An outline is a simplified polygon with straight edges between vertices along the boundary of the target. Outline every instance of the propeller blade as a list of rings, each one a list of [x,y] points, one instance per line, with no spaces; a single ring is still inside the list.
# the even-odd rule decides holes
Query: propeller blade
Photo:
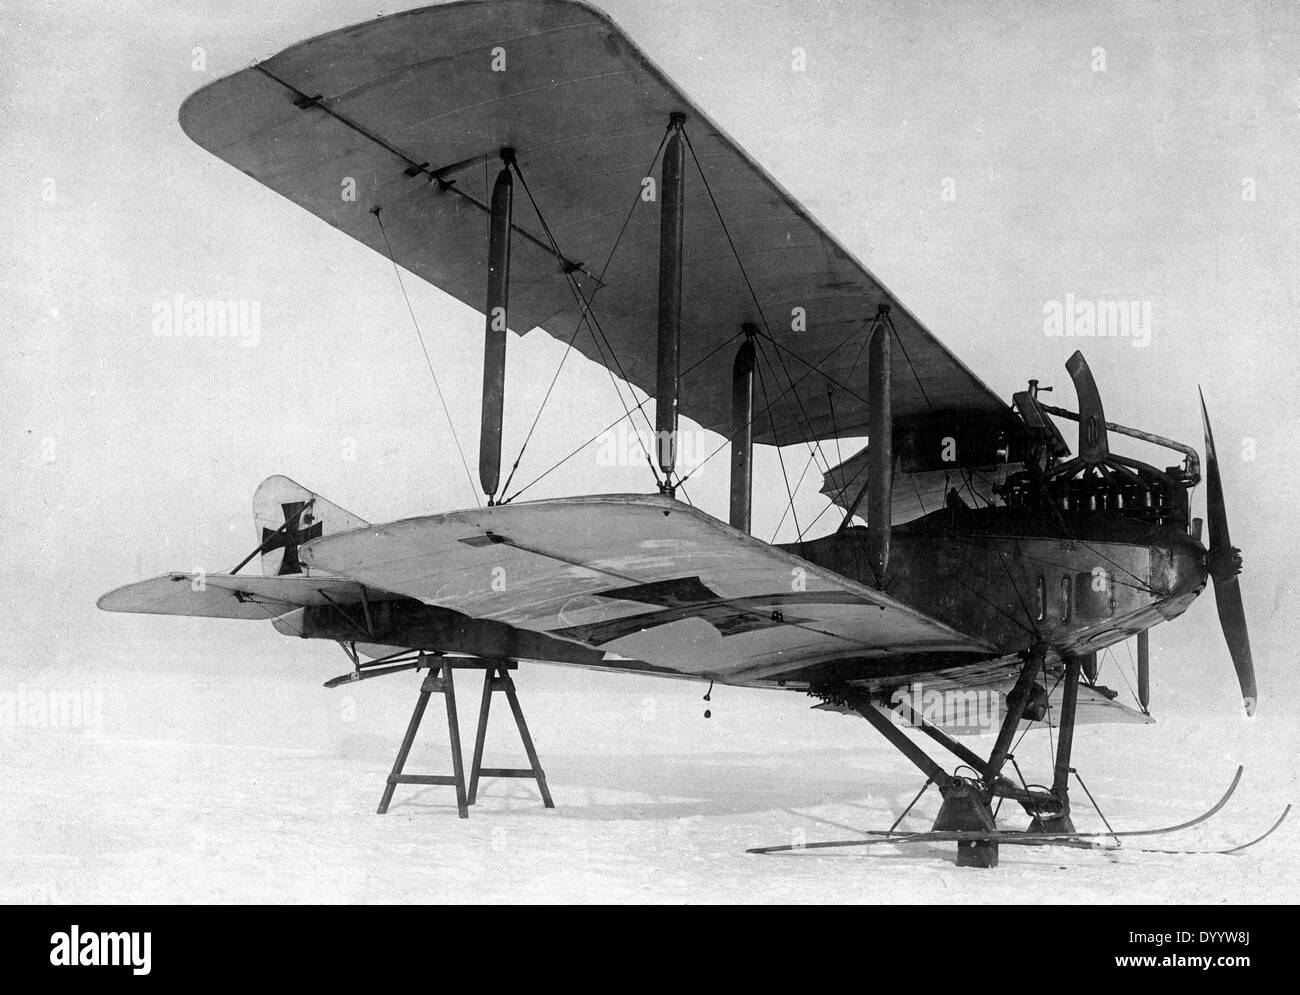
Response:
[[[1240,551],[1231,545],[1219,464],[1203,393],[1200,388],[1206,455],[1208,566],[1215,592],[1216,606],[1222,629],[1236,672],[1247,715],[1253,715],[1257,701],[1257,689],[1252,655],[1238,578],[1241,567]]]

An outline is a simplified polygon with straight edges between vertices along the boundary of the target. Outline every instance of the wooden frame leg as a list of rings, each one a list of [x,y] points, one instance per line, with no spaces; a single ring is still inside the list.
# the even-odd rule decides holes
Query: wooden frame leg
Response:
[[[469,782],[469,803],[474,804],[477,799],[477,791],[481,777],[529,778],[536,780],[545,808],[555,808],[534,744],[528,730],[517,695],[516,689],[506,666],[491,666],[486,669],[475,746]],[[529,768],[484,768],[482,764],[492,696],[497,690],[505,692],[530,764]]]
[[[379,804],[377,814],[386,814],[396,786],[402,773],[408,755],[425,712],[429,696],[433,689],[430,684],[433,679],[432,672],[422,684],[412,715]]]
[[[422,684],[413,713],[386,784],[377,811],[381,815],[387,812],[397,784],[442,785],[455,786],[459,818],[468,818],[467,796],[451,665],[446,663],[439,672],[431,668]],[[437,691],[445,696],[454,775],[409,775],[403,773],[408,756],[425,713],[430,695]]]
[[[454,687],[453,664],[446,662],[437,671],[431,668],[423,683],[412,715],[379,804],[378,814],[386,814],[397,784],[442,785],[455,787],[459,818],[468,818],[468,806],[475,803],[481,776],[529,778],[536,780],[545,808],[555,808],[534,744],[527,727],[508,665],[490,665],[486,667],[473,757],[468,786],[466,781]],[[442,693],[445,699],[454,775],[410,775],[403,772],[410,751],[426,710],[429,696],[435,692]],[[530,764],[529,768],[484,768],[482,764],[492,696],[497,691],[505,691]]]
[[[486,668],[485,672],[475,745],[472,761],[468,795],[468,803],[472,805],[476,802],[492,696],[496,682],[495,674],[496,668]]]
[[[535,778],[545,807],[550,809],[555,807],[547,785],[545,776],[525,721],[513,681],[507,671],[501,670],[502,682]]]
[[[445,693],[457,804],[459,817],[463,819],[468,819],[467,797],[453,680],[453,667],[447,663],[443,669],[445,688]]]

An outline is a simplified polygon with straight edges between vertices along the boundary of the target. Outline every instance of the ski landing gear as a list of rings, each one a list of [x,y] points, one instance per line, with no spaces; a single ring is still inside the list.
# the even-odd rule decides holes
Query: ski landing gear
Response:
[[[913,742],[868,696],[853,689],[839,688],[819,695],[839,710],[848,709],[862,716],[927,776],[926,784],[888,830],[863,830],[861,838],[752,848],[749,853],[773,854],[880,845],[956,842],[958,867],[997,867],[999,844],[1070,847],[1120,852],[1122,839],[1173,835],[1208,821],[1228,803],[1243,776],[1239,766],[1228,788],[1215,804],[1197,816],[1175,824],[1145,829],[1113,830],[1103,816],[1106,832],[1076,832],[1070,817],[1068,778],[1077,773],[1070,764],[1082,659],[1067,659],[1053,785],[1049,790],[1017,785],[1001,774],[1002,767],[1012,759],[1009,751],[1013,736],[1022,717],[1037,721],[1046,715],[1045,694],[1034,685],[1044,663],[1043,646],[1028,651],[1015,687],[1007,699],[1007,712],[988,762],[929,723],[907,705],[896,706],[896,711],[915,728],[948,749],[976,774],[973,778],[950,775]],[[930,831],[908,832],[897,828],[932,783],[938,785],[944,801],[934,825]],[[1214,849],[1172,849],[1139,847],[1127,852],[1192,855],[1240,853],[1269,838],[1285,821],[1292,807],[1288,804],[1268,830],[1246,842]],[[998,830],[991,802],[995,798],[1013,799],[1034,819],[1027,830]],[[1096,803],[1081,778],[1079,783],[1096,808]]]
[[[468,818],[468,806],[475,803],[480,777],[530,778],[536,780],[545,808],[554,808],[543,771],[525,721],[513,681],[508,672],[518,665],[508,661],[443,657],[440,664],[435,666],[431,655],[421,654],[419,662],[430,670],[422,684],[414,710],[378,807],[378,814],[386,814],[397,784],[455,786],[459,818]],[[430,695],[441,692],[445,697],[453,770],[452,775],[423,775],[403,773],[407,758],[424,715]],[[499,691],[506,694],[530,764],[530,768],[482,768],[482,762],[492,695]],[[484,670],[484,682],[473,758],[468,787],[465,778],[455,697],[453,673],[457,669]]]
[[[1035,680],[1043,670],[1045,646],[1038,644],[1027,651],[1016,684],[1007,698],[1007,711],[987,762],[931,724],[907,706],[901,706],[904,719],[961,759],[977,776],[972,778],[950,775],[865,696],[855,691],[840,692],[835,696],[865,719],[926,775],[928,783],[937,784],[943,799],[932,833],[957,833],[957,866],[992,868],[998,865],[998,838],[1008,835],[997,830],[992,799],[1007,798],[1020,803],[1033,818],[1032,833],[1071,834],[1075,831],[1069,815],[1068,782],[1081,660],[1067,660],[1058,749],[1051,790],[1024,788],[1001,775],[1008,760],[1014,734],[1025,716],[1042,717],[1036,710],[1045,706]]]

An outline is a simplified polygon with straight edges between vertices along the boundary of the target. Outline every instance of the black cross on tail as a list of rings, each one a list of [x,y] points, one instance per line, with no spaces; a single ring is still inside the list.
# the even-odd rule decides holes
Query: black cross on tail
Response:
[[[277,575],[300,574],[302,570],[298,555],[298,546],[321,536],[323,527],[320,522],[312,522],[312,513],[304,510],[308,502],[282,503],[285,525],[280,531],[263,528],[262,554],[281,547],[284,551]]]

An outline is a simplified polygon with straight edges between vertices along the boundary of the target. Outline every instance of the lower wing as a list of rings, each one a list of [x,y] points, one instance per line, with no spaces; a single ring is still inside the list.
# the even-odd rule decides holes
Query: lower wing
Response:
[[[991,657],[995,649],[871,588],[814,565],[734,529],[703,512],[663,496],[609,495],[504,505],[412,519],[321,538],[301,547],[302,560],[313,568],[479,618],[495,620],[597,648],[616,659],[643,661],[661,670],[732,683],[763,683],[771,675],[833,662],[866,674],[879,664],[922,655],[955,660]]]

